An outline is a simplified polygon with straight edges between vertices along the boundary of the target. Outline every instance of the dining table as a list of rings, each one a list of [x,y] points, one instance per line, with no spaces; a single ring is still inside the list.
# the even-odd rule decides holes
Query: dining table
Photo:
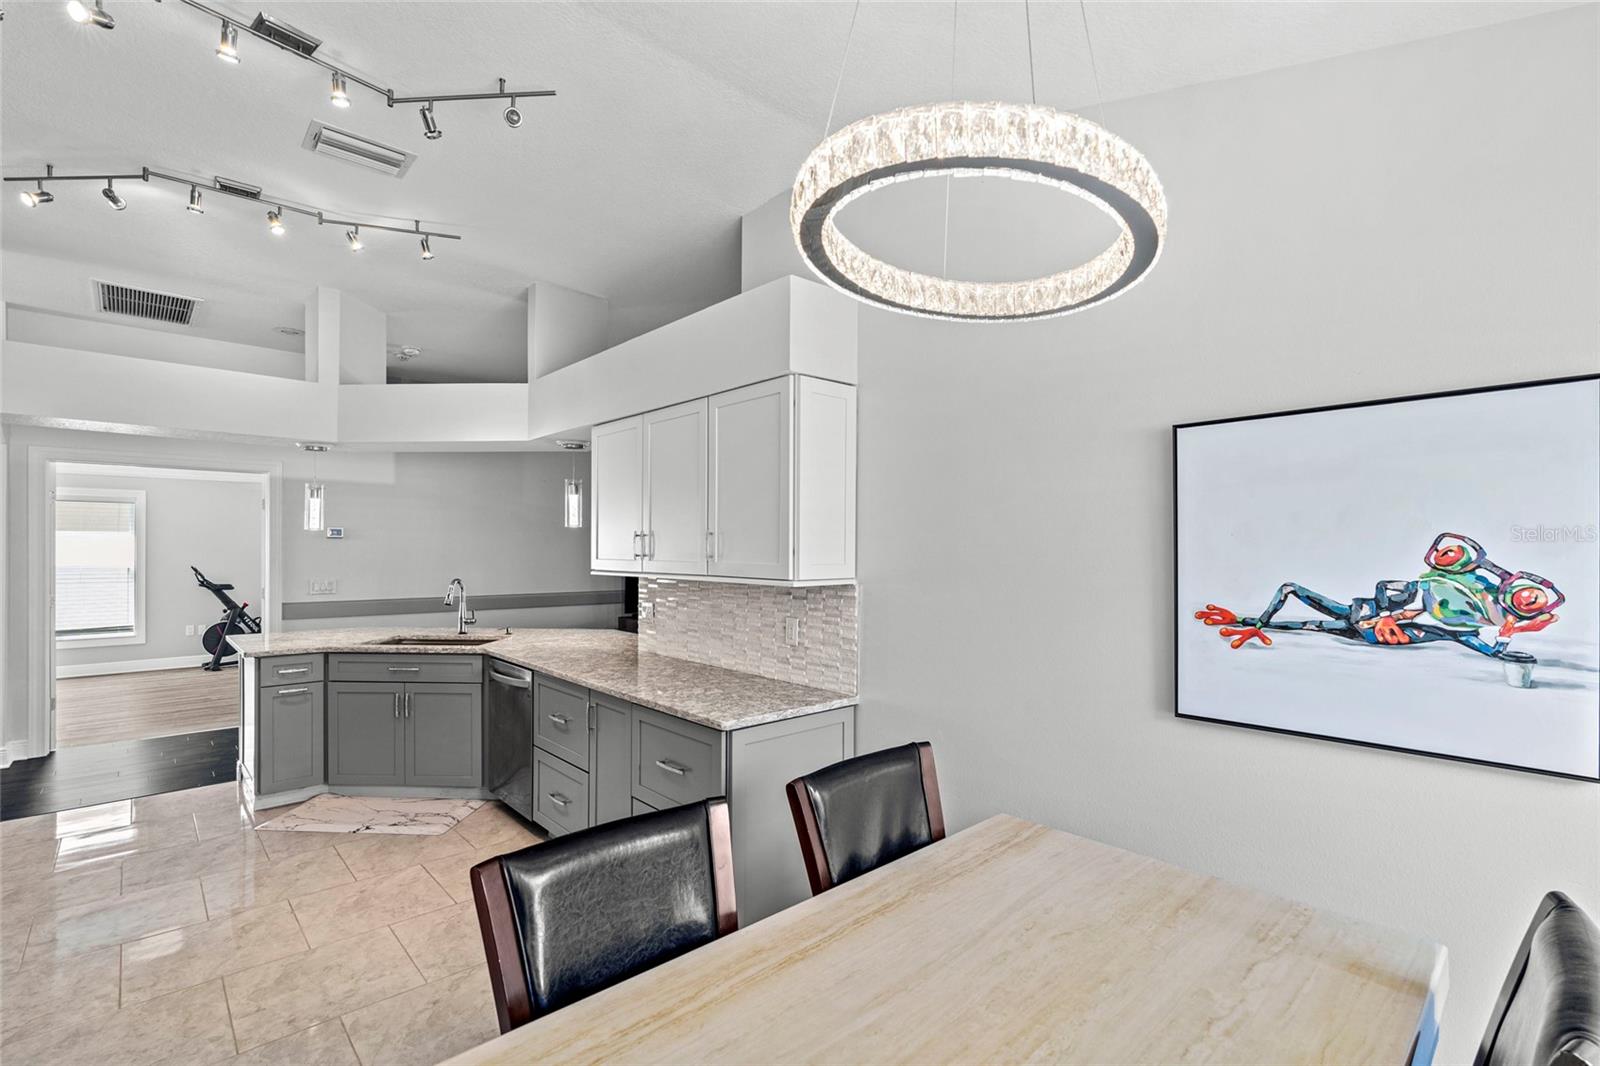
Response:
[[[1447,981],[1447,951],[1424,937],[1351,918],[1011,816],[996,816],[458,1055],[449,1066],[543,1063],[967,1063],[972,1062],[1161,1063],[1431,1063]]]

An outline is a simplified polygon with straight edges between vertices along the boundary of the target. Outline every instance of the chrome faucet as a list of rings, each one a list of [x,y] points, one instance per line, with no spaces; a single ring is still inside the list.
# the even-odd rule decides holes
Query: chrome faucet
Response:
[[[468,609],[466,593],[461,578],[453,578],[449,584],[444,601],[445,606],[457,606],[458,616],[458,635],[465,635],[467,631],[467,626],[476,624],[475,612]]]

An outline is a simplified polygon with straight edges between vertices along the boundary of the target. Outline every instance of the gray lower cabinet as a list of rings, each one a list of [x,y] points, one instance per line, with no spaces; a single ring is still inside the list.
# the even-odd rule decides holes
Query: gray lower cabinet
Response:
[[[631,798],[632,754],[632,704],[596,693],[593,698],[594,714],[594,736],[591,781],[593,823],[598,824],[631,816],[635,811]]]
[[[405,685],[353,682],[328,682],[328,784],[380,786],[406,784],[406,730],[401,708]]]
[[[535,796],[535,820],[557,835],[585,828],[591,824],[589,817],[589,785],[587,773],[544,751],[535,748],[534,756]]]
[[[657,809],[648,804],[638,799],[632,799],[632,815],[639,815],[653,812]]]
[[[552,754],[581,770],[588,770],[591,737],[590,694],[588,690],[557,679],[536,673],[534,677],[534,745]]]
[[[260,688],[256,711],[258,717],[257,780],[254,786],[260,794],[306,787],[322,783],[324,770],[324,737],[325,709],[322,683]]]
[[[419,684],[407,686],[403,699],[403,722],[405,726],[405,783],[413,786],[478,788],[482,781],[482,686],[477,684]]]

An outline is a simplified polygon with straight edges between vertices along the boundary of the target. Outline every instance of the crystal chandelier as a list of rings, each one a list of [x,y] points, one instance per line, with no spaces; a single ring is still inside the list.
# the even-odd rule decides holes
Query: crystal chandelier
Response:
[[[907,107],[863,118],[826,136],[801,166],[791,195],[790,224],[800,254],[823,281],[863,302],[917,316],[979,322],[1028,320],[1069,314],[1112,298],[1139,282],[1157,262],[1166,237],[1167,211],[1163,188],[1148,160],[1124,140],[1089,119],[1038,104],[960,101]],[[1045,184],[1087,200],[1114,220],[1119,232],[1108,247],[1086,262],[1056,274],[1020,281],[990,282],[960,280],[908,270],[871,256],[845,237],[837,225],[837,212],[856,199],[892,183],[936,176],[995,176]]]

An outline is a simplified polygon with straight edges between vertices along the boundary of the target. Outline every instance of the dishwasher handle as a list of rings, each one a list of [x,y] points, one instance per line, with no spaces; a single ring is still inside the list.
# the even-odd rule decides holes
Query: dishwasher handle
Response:
[[[490,667],[488,672],[491,680],[510,687],[521,689],[530,689],[532,684],[531,677],[525,678],[502,673]]]

